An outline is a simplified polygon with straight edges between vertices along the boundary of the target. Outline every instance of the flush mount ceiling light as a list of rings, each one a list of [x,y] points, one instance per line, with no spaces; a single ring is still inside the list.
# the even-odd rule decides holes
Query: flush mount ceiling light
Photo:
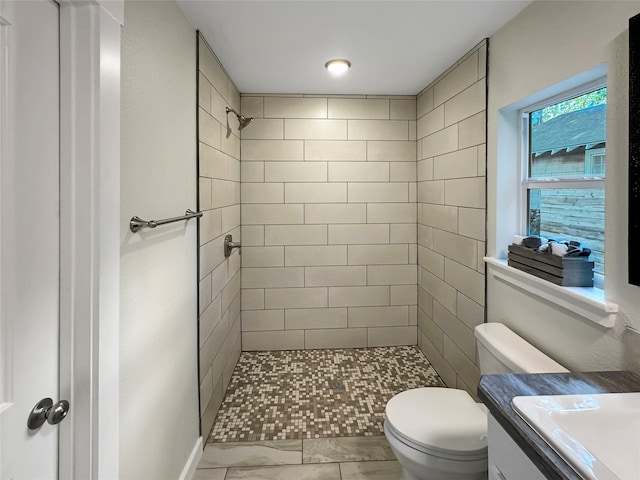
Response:
[[[331,73],[335,75],[340,75],[344,73],[349,69],[351,65],[349,61],[342,59],[335,59],[327,62],[325,64],[326,69]]]

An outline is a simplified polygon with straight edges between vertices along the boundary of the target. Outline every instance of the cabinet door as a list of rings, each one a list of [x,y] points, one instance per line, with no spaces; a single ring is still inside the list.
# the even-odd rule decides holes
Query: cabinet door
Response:
[[[488,416],[488,444],[489,466],[489,480],[545,480],[544,476],[498,423],[490,413]]]

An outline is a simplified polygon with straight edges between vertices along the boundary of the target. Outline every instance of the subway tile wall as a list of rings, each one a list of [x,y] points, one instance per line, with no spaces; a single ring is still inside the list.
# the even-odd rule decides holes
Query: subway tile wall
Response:
[[[448,386],[465,389],[475,396],[479,373],[473,327],[484,322],[485,288],[485,271],[483,259],[485,252],[486,183],[485,178],[486,138],[486,87],[487,43],[483,41],[417,96],[417,187],[418,271],[418,344]]]
[[[267,95],[242,94],[241,113],[255,120],[241,132],[242,318],[242,350],[339,348],[417,344],[417,249],[416,126],[416,97]],[[448,115],[459,115],[463,108],[459,106]]]
[[[206,438],[212,428],[213,423],[241,351],[240,278],[240,256],[237,250],[228,258],[224,258],[223,243],[225,234],[232,234],[235,240],[240,238],[240,142],[235,114],[226,115],[226,106],[240,110],[240,94],[203,38],[199,38],[198,122],[199,172],[199,210],[205,212],[199,223],[199,335],[200,411],[202,435]]]

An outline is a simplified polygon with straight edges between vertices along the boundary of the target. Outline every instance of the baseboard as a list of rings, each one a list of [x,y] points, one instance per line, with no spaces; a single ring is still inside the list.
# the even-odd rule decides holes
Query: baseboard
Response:
[[[203,437],[198,437],[194,447],[180,475],[178,480],[191,480],[193,477],[203,453]]]

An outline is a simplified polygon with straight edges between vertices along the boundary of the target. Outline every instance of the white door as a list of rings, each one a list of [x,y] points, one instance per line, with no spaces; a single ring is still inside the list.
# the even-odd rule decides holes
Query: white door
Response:
[[[58,5],[50,0],[28,1],[0,1],[0,297],[0,476],[1,480],[54,479],[58,476],[58,427],[47,422],[37,429],[27,428],[27,420],[32,409],[40,400],[48,397],[58,403],[59,367],[59,81],[59,34]]]

